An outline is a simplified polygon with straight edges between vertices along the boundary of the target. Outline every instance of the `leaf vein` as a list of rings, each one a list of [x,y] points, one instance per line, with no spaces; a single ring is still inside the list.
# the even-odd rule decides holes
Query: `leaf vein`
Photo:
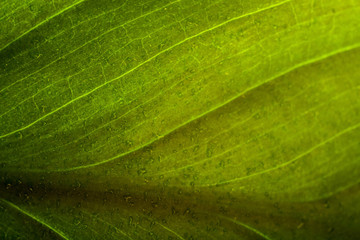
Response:
[[[246,17],[265,11],[284,4],[291,0],[285,0],[287,1],[280,2],[260,9],[253,12],[247,13],[230,19],[222,23],[210,28],[200,32],[177,43],[163,50],[144,61],[133,68],[127,71],[116,78],[112,79],[105,83],[100,85],[88,92],[73,99],[65,104],[46,114],[39,118],[33,122],[23,127],[8,133],[1,136],[0,135],[0,139],[18,132],[26,129],[32,126],[38,122],[46,118],[56,112],[62,109],[76,101],[87,96],[92,93],[114,81],[118,80],[127,75],[131,73],[152,60],[163,54],[184,43],[201,35],[223,26],[229,23],[240,19]]]
[[[63,239],[68,240],[69,240],[66,236],[62,231],[56,229],[45,222],[37,217],[19,207],[13,203],[10,202],[4,199],[0,199],[0,201],[4,202],[5,203],[11,207],[17,210],[23,214],[29,217],[39,223],[51,230],[55,233],[63,238]]]
[[[356,44],[354,45],[348,46],[344,48],[338,49],[337,50],[322,56],[315,58],[309,60],[298,64],[270,78],[256,85],[245,90],[224,102],[195,117],[188,120],[165,133],[157,138],[143,144],[133,149],[110,158],[96,163],[74,167],[73,168],[61,169],[56,170],[57,172],[70,171],[86,168],[93,167],[104,164],[137,151],[147,146],[168,135],[180,128],[185,126],[194,121],[201,118],[206,115],[216,110],[237,99],[247,93],[261,86],[278,78],[299,68],[325,59],[334,55],[339,54],[343,52],[352,50],[360,47],[360,44]],[[0,138],[4,137],[11,134],[0,136]]]
[[[0,52],[7,48],[9,46],[14,42],[18,40],[24,36],[37,28],[47,22],[59,15],[60,15],[70,9],[76,6],[85,1],[86,0],[80,0],[65,8],[51,16],[47,18],[33,27],[28,30],[13,40],[7,44],[1,49],[0,48]]]
[[[263,174],[279,169],[285,167],[307,155],[319,148],[334,140],[339,137],[356,129],[360,127],[360,123],[358,123],[341,131],[329,138],[323,141],[304,152],[298,155],[292,159],[284,163],[278,165],[272,168],[267,169],[250,175],[232,179],[215,184],[204,185],[206,186],[218,186],[243,180],[246,179]]]

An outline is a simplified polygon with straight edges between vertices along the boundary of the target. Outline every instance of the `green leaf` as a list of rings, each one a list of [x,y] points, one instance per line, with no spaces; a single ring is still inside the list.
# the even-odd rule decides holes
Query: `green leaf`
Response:
[[[0,167],[1,176],[0,199],[0,239],[278,239],[356,239],[360,233],[360,2],[356,0],[285,0],[223,1],[163,0],[122,0],[116,1],[94,0],[14,1],[0,1]]]

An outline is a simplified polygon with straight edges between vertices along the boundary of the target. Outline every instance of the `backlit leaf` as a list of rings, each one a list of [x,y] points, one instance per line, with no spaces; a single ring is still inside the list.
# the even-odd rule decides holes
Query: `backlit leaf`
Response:
[[[356,0],[250,0],[196,0],[52,0],[0,1],[0,170],[1,174],[0,239],[273,239],[356,239],[360,234],[360,2]]]

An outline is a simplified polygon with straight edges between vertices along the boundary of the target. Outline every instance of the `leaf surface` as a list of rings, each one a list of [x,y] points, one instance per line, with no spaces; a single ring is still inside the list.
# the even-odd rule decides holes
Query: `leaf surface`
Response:
[[[0,238],[5,239],[338,239],[354,239],[359,235],[360,197],[360,56],[360,3],[356,0],[312,1],[308,0],[216,1],[168,0],[144,1],[140,0],[108,1],[99,0],[51,1],[26,0],[0,2],[0,134],[1,210]]]

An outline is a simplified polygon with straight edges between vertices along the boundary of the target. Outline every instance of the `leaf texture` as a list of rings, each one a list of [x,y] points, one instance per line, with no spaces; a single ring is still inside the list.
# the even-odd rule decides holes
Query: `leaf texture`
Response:
[[[355,239],[359,236],[360,218],[360,67],[360,2],[356,0],[335,0],[323,1],[301,0],[222,1],[162,0],[149,1],[61,0],[48,1],[24,0],[0,2],[0,134],[1,210],[0,239],[281,239]]]

